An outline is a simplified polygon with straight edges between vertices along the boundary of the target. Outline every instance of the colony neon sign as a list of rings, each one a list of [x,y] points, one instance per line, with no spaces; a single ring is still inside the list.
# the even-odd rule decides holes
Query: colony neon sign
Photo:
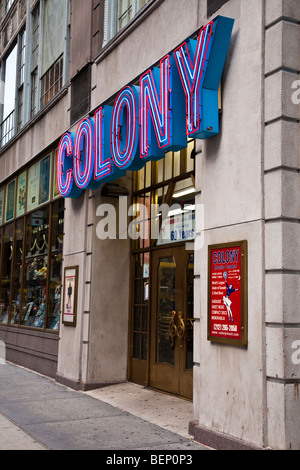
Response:
[[[164,157],[166,151],[177,151],[186,147],[188,138],[207,139],[219,133],[218,90],[231,36],[234,20],[220,16],[201,29],[197,40],[190,38],[161,60],[160,67],[154,67],[148,70],[140,77],[139,86],[132,85],[126,86],[119,92],[113,106],[105,105],[98,108],[93,117],[84,118],[80,123],[75,134],[68,132],[61,137],[58,150],[56,168],[58,190],[63,197],[78,198],[84,189],[98,189],[102,183],[112,181],[124,175],[127,170],[139,170],[149,161],[156,161]]]

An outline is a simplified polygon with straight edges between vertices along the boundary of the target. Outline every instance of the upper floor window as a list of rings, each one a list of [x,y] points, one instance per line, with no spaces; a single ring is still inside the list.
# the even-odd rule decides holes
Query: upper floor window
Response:
[[[10,140],[14,134],[15,126],[15,109],[16,91],[17,69],[17,45],[15,45],[13,49],[7,57],[4,63],[4,94],[3,115],[1,127],[1,146],[6,144]]]
[[[130,22],[135,16],[150,0],[105,0],[104,40],[103,46],[110,40]]]
[[[61,90],[67,78],[67,63],[66,56],[68,49],[69,28],[68,5],[66,1],[58,0],[39,0],[31,11],[31,20],[24,30],[19,33],[15,42],[15,46],[2,62],[0,67],[1,73],[1,79],[4,84],[3,108],[0,112],[0,138],[2,147]],[[13,1],[4,4],[9,6]]]
[[[13,3],[13,0],[5,0],[5,12],[7,13],[11,7]]]

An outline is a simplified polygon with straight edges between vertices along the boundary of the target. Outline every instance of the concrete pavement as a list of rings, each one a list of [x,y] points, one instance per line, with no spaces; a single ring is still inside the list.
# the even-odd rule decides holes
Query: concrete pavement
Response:
[[[131,384],[122,384],[108,387],[90,392],[77,392],[57,383],[53,380],[11,364],[0,364],[0,450],[127,450],[157,450],[190,452],[207,449],[194,441],[187,433],[188,424],[192,416],[192,403]]]

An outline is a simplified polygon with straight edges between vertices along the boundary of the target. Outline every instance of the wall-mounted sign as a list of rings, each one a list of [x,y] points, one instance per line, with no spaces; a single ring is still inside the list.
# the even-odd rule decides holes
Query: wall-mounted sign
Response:
[[[77,265],[76,267],[71,267],[65,268],[64,275],[64,290],[62,310],[62,323],[66,326],[76,326],[77,312],[77,301],[78,279],[78,273],[79,269]]]
[[[218,342],[240,346],[247,346],[247,241],[225,244],[221,245],[209,246],[208,253],[208,340]]]
[[[233,28],[234,20],[220,16],[201,29],[197,39],[190,38],[162,59],[159,67],[152,67],[140,77],[139,86],[131,85],[124,87],[115,99],[114,106],[104,105],[98,108],[93,117],[86,118],[81,121],[75,133],[67,132],[61,139],[57,153],[56,176],[59,193],[64,197],[77,198],[84,189],[98,189],[102,183],[114,180],[125,174],[126,170],[140,170],[147,162],[162,159],[167,151],[177,151],[186,148],[188,138],[206,139],[219,133],[219,86]]]

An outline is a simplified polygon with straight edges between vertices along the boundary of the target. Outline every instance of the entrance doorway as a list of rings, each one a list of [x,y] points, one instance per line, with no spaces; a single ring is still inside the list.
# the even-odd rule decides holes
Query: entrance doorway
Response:
[[[192,399],[193,383],[193,298],[194,272],[194,255],[183,247],[171,248],[155,251],[152,255],[152,296],[150,362],[150,386],[186,398]]]
[[[195,231],[195,193],[194,168],[195,142],[190,140],[186,149],[178,152],[166,153],[165,158],[156,162],[148,162],[144,168],[134,174],[133,183],[133,196],[134,216],[131,223],[132,235],[131,295],[129,349],[129,362],[128,379],[133,382],[192,400],[193,380],[193,315],[194,254],[192,250]]]

